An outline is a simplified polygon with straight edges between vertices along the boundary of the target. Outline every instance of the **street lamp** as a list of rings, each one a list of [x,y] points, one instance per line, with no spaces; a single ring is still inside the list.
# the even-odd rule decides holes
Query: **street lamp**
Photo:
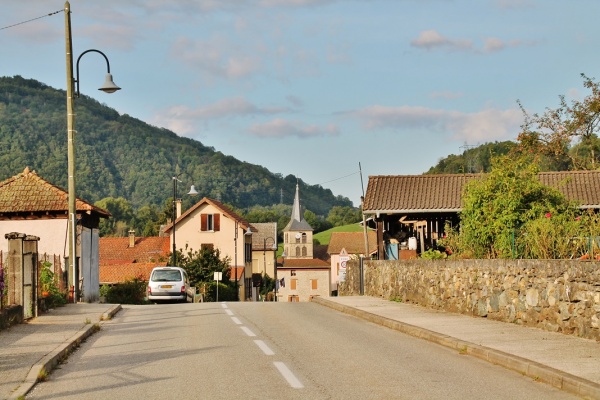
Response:
[[[267,237],[263,239],[263,259],[264,271],[266,275],[266,245],[267,239],[271,239],[273,241],[274,261],[274,278],[275,286],[274,293],[275,297],[274,301],[276,301],[277,287],[277,271],[276,252],[277,246],[276,241],[277,240],[271,237]]]
[[[171,265],[176,267],[176,239],[175,241],[176,234],[175,230],[176,230],[177,209],[176,205],[177,199],[177,183],[181,181],[177,178],[184,173],[179,174],[172,177],[173,183],[172,219],[173,223],[172,230],[172,261]],[[190,192],[186,193],[191,196],[197,195],[198,193],[193,185],[191,185]]]
[[[284,249],[281,255],[282,259],[282,270],[284,267],[285,260],[286,254],[285,249]],[[275,271],[275,275],[277,278],[277,274]],[[277,297],[276,295],[275,301],[277,301]],[[277,293],[274,294],[277,295]],[[277,282],[276,283],[277,285]]]
[[[99,89],[109,94],[121,89],[113,83],[108,59],[105,54],[98,50],[92,49],[85,51],[78,57],[76,65],[76,75],[74,79],[73,74],[73,65],[72,42],[70,11],[70,4],[67,0],[65,3],[65,29],[66,51],[67,98],[67,123],[68,145],[68,241],[69,244],[68,273],[72,275],[73,283],[73,302],[77,302],[78,292],[78,277],[76,271],[76,211],[76,205],[75,164],[75,151],[74,147],[75,135],[75,117],[73,99],[73,90],[76,83],[76,96],[79,97],[79,62],[82,56],[89,52],[96,52],[100,54],[105,58],[107,66],[107,71],[106,80],[103,86]]]

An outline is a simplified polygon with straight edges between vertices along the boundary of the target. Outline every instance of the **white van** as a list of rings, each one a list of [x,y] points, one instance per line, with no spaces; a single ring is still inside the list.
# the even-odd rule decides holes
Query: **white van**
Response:
[[[148,300],[152,301],[171,300],[178,300],[183,302],[187,302],[188,295],[187,290],[190,286],[187,274],[185,270],[179,267],[166,266],[164,267],[155,267],[151,272],[148,284],[147,293]]]

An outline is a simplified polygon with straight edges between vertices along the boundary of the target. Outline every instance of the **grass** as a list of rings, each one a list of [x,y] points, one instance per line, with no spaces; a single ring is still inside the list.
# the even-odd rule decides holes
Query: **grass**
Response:
[[[318,240],[321,245],[328,245],[333,232],[362,232],[363,228],[359,223],[352,224],[336,227],[313,235],[313,239]]]

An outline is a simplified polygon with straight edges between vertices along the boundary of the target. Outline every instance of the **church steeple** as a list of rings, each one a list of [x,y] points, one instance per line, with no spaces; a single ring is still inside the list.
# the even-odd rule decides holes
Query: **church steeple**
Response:
[[[300,204],[299,183],[297,183],[294,201],[292,208],[292,212],[290,221],[284,229],[284,248],[288,258],[313,258],[313,246],[312,239],[313,229],[304,218]]]
[[[299,222],[303,220],[302,216],[299,197],[299,185],[297,182],[294,201],[292,209],[292,214],[291,216],[292,220],[295,220]]]

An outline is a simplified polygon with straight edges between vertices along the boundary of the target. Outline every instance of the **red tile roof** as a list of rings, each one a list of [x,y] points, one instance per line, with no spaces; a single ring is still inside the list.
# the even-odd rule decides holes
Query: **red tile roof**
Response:
[[[140,278],[141,280],[148,281],[151,272],[154,267],[162,265],[166,265],[164,263],[160,264],[154,263],[135,263],[133,264],[122,264],[100,265],[99,270],[99,280],[100,284],[111,284],[124,282],[128,280],[132,280],[135,278]]]
[[[384,213],[448,212],[459,212],[462,207],[462,194],[465,184],[471,180],[481,177],[481,174],[447,174],[439,175],[370,176],[363,206],[366,214]],[[561,172],[546,172],[538,174],[540,181],[544,184],[558,189],[569,199],[579,202],[582,208],[600,208],[600,171],[563,171]]]
[[[284,269],[303,268],[307,269],[314,268],[320,269],[321,268],[330,267],[330,264],[323,260],[319,259],[285,259],[285,260],[282,266],[282,259],[278,257],[278,269]]]
[[[363,232],[332,232],[327,252],[330,254],[339,254],[343,248],[349,254],[365,254],[365,244]],[[377,251],[377,247],[376,232],[371,230],[367,231],[370,253]]]
[[[68,192],[46,181],[37,175],[36,171],[30,171],[27,166],[23,172],[5,180],[0,183],[0,214],[29,213],[43,213],[66,214],[68,211]],[[97,213],[100,217],[107,218],[111,216],[109,212],[86,202],[78,198],[76,201],[76,209],[79,211],[92,212]]]
[[[554,187],[561,191],[567,198],[579,202],[582,208],[600,208],[600,171],[570,171],[568,172],[544,172],[539,174],[540,181],[544,184],[548,186]]]
[[[130,247],[130,237],[103,237],[99,239],[99,261],[100,265],[115,264],[142,263],[161,263],[164,265],[168,262],[168,258],[170,253],[170,237],[141,237],[135,238],[135,243],[134,247]]]

